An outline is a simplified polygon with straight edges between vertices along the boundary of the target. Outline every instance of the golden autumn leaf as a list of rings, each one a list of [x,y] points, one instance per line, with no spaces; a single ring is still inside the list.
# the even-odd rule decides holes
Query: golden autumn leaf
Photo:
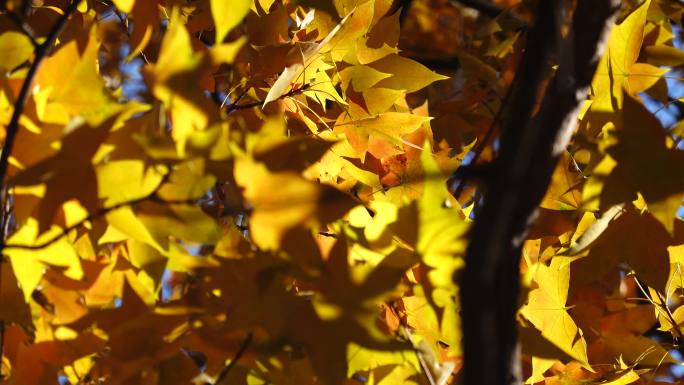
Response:
[[[652,73],[659,70],[654,67],[641,64],[635,66],[641,49],[647,12],[652,0],[647,0],[640,4],[612,30],[608,44],[608,48],[601,60],[592,84],[592,89],[594,96],[591,107],[591,111],[619,111],[623,105],[623,87],[629,87],[629,82],[636,83],[657,79]],[[636,86],[635,92],[639,92],[639,89],[646,87],[647,83]]]
[[[336,124],[336,128],[343,132],[347,140],[355,151],[357,155],[363,157],[366,151],[379,158],[398,153],[403,144],[420,148],[420,144],[411,142],[401,137],[415,131],[431,119],[425,117],[408,113],[389,112],[377,116],[359,116],[353,120],[346,116]]]
[[[304,42],[299,45],[292,48],[290,52],[294,58],[292,63],[286,66],[273,85],[270,89],[263,103],[262,107],[264,107],[269,103],[279,98],[287,92],[295,81],[308,70],[310,74],[315,74],[317,71],[316,67],[311,65],[315,60],[320,51],[331,41],[346,22],[350,15],[341,20],[339,24],[331,30],[325,38],[318,43],[312,42]],[[305,83],[309,79],[302,79],[301,83]]]
[[[94,125],[100,124],[118,112],[124,109],[106,89],[104,80],[98,70],[98,54],[99,44],[95,37],[95,29],[91,29],[84,37],[88,43],[83,50],[76,41],[68,42],[52,56],[45,60],[39,73],[36,78],[36,83],[45,93],[43,105],[38,113],[44,121],[60,124],[67,124],[72,117],[79,116]],[[85,83],[89,87],[82,87]]]
[[[656,66],[678,66],[684,64],[684,53],[678,49],[664,44],[662,45],[655,45],[644,47],[644,55],[649,63]]]
[[[99,126],[93,127],[86,124],[76,124],[63,139],[62,147],[58,153],[30,167],[12,178],[9,183],[16,186],[24,186],[45,185],[44,197],[35,215],[39,224],[39,230],[42,232],[48,229],[52,223],[57,211],[70,199],[76,199],[89,212],[95,212],[99,206],[97,179],[92,160],[100,146],[104,141],[115,121],[115,116]],[[76,185],[80,185],[81,189],[72,189]]]
[[[160,19],[159,15],[160,11],[158,8],[160,5],[157,0],[152,1],[136,0],[115,0],[114,2],[118,8],[132,16],[133,20],[133,30],[130,36],[130,44],[131,48],[129,56],[129,59],[134,57],[144,50],[150,41]]]
[[[211,0],[211,9],[216,28],[216,42],[222,42],[230,30],[239,24],[249,11],[253,1],[251,0],[241,0],[228,2],[220,0]]]
[[[606,178],[601,198],[601,208],[635,199],[637,192],[641,193],[649,206],[649,210],[671,233],[676,209],[681,203],[684,190],[684,177],[671,173],[671,167],[678,168],[684,165],[684,152],[666,146],[666,135],[659,123],[638,100],[626,96],[620,129],[615,132],[618,142],[606,150],[618,164]],[[641,154],[639,159],[634,157],[635,152]]]
[[[299,228],[319,228],[324,224],[340,217],[348,210],[357,204],[352,198],[332,187],[310,181],[293,172],[269,172],[264,165],[246,159],[237,161],[235,165],[236,182],[244,189],[244,197],[252,207],[252,213],[250,217],[250,227],[254,229],[259,228],[264,231],[254,232],[252,236],[254,240],[260,247],[268,249],[278,248],[289,231]]]
[[[12,70],[30,58],[33,52],[33,46],[29,38],[22,33],[11,31],[6,31],[0,35],[0,54],[2,57],[2,61],[0,61],[0,68],[6,71]]]
[[[30,306],[24,300],[24,296],[21,291],[18,281],[9,263],[3,261],[0,273],[0,298],[3,304],[0,314],[0,318],[9,323],[15,323],[27,329],[32,323]]]
[[[633,207],[625,207],[621,215],[607,216],[606,228],[595,240],[586,257],[579,260],[573,265],[585,282],[600,279],[606,274],[615,270],[620,262],[626,263],[635,272],[637,277],[656,290],[664,290],[668,279],[670,265],[667,248],[673,244],[673,240],[663,226],[649,213],[640,213]]]
[[[26,301],[30,298],[33,291],[38,285],[46,268],[50,266],[56,266],[64,268],[64,274],[72,279],[79,280],[84,276],[80,260],[73,245],[64,237],[60,237],[62,230],[56,226],[45,232],[40,232],[38,221],[32,218],[24,224],[8,239],[7,244],[3,253],[16,262],[12,264],[13,271],[20,285]],[[30,246],[42,246],[32,250]],[[20,245],[19,248],[12,248],[12,245]],[[29,246],[25,248],[20,246]]]
[[[367,65],[368,66],[383,73],[393,74],[392,76],[382,80],[377,83],[377,87],[401,90],[408,92],[413,92],[423,88],[436,81],[447,79],[447,77],[437,74],[421,64],[398,55],[391,55]]]
[[[533,265],[529,268],[535,274],[533,279],[537,286],[530,291],[527,304],[520,310],[520,314],[528,320],[540,331],[542,336],[547,339],[568,355],[585,366],[589,365],[587,355],[587,346],[581,332],[568,312],[566,305],[570,275],[571,264],[575,258],[557,256],[552,259],[550,266],[542,264]]]
[[[165,105],[170,110],[173,127],[173,137],[176,141],[177,150],[180,155],[184,154],[188,138],[195,132],[205,130],[219,119],[218,109],[205,96],[198,86],[198,77],[204,70],[206,58],[202,53],[194,51],[191,45],[190,35],[185,26],[181,24],[180,16],[176,15],[171,21],[169,29],[163,40],[159,60],[147,73],[154,93]]]
[[[485,381],[466,377],[472,353],[470,326],[481,319],[468,306],[492,288],[463,288],[474,255],[468,240],[480,220],[528,219],[514,228],[493,226],[486,231],[518,236],[498,246],[520,245],[521,255],[506,269],[491,265],[493,283],[521,280],[517,314],[508,320],[511,333],[517,325],[522,357],[506,362],[530,384],[617,384],[677,382],[680,357],[672,351],[681,341],[684,322],[684,254],[682,120],[680,25],[684,8],[676,2],[661,0],[624,1],[601,55],[590,89],[563,75],[582,72],[589,63],[579,61],[594,15],[579,14],[583,6],[599,11],[599,0],[577,0],[569,9],[556,2],[517,0],[465,1],[429,0],[199,0],[30,1],[0,1],[0,136],[2,147],[0,217],[4,242],[0,242],[0,382],[16,385],[69,384],[442,385]],[[535,159],[550,148],[511,149],[511,142],[533,139],[527,132],[550,107],[568,102],[581,101],[564,122],[581,122],[552,163],[531,165],[549,172],[549,180],[511,180],[520,159]],[[526,193],[505,195],[496,214],[485,210],[500,179]],[[543,46],[546,70],[533,75],[540,82],[524,83],[536,42]],[[497,341],[476,347],[482,353],[502,352]],[[554,24],[541,13],[546,8],[560,7]],[[558,29],[547,36],[534,37],[545,24]],[[532,113],[515,114],[519,104],[532,108]],[[542,136],[558,127],[539,126]],[[525,210],[507,200],[531,203]]]

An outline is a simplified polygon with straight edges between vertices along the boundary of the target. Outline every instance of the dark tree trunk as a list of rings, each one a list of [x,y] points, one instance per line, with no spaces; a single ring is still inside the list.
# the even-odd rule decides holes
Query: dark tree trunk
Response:
[[[561,38],[561,27],[570,1],[540,0],[535,24],[529,34],[510,108],[502,128],[500,153],[492,168],[493,174],[486,182],[483,204],[475,220],[466,256],[466,266],[459,282],[461,289],[465,385],[508,385],[521,383],[520,356],[516,318],[519,290],[519,265],[521,250],[528,226],[534,219],[537,208],[546,190],[559,156],[565,149],[576,125],[578,108],[585,99],[619,4],[618,0],[578,0],[569,35]],[[559,64],[551,82],[544,91],[545,79],[550,76],[554,62]],[[539,109],[534,113],[539,94],[544,95]]]

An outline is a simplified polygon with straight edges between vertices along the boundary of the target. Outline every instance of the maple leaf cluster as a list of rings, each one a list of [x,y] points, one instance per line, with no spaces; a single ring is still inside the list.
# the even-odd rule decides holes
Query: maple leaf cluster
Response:
[[[459,285],[470,228],[486,185],[463,181],[456,190],[447,178],[465,163],[487,163],[496,159],[498,136],[534,12],[534,1],[496,1],[496,16],[448,0],[415,0],[403,11],[394,0],[72,0],[0,1],[0,133],[5,142],[0,160],[2,252],[0,267],[0,382],[14,385],[65,384],[456,384],[463,361]],[[684,56],[674,43],[684,6],[672,0],[626,1],[577,120],[578,127],[555,172],[524,245],[520,269],[524,288],[517,317],[526,383],[649,384],[683,363],[678,350],[684,321],[684,221],[677,215],[684,193],[682,124],[665,129],[643,101],[670,106]]]

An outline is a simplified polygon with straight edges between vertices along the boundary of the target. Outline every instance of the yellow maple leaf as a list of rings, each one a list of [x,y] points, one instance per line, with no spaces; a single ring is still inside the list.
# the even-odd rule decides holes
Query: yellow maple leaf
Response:
[[[599,63],[592,85],[592,91],[594,95],[591,107],[591,111],[615,112],[621,109],[623,102],[623,88],[628,80],[632,77],[641,77],[641,70],[646,69],[643,77],[651,78],[653,73],[650,67],[646,68],[639,66],[634,66],[640,54],[643,39],[647,13],[652,0],[646,0],[633,10],[620,24],[613,28],[606,52]]]
[[[253,0],[234,0],[230,1],[220,0],[211,0],[211,10],[214,21],[216,33],[216,42],[222,42],[230,30],[237,26],[249,12],[253,2]]]
[[[570,263],[577,258],[556,256],[551,261],[550,267],[540,263],[531,266],[529,270],[534,271],[534,281],[538,286],[530,291],[527,303],[519,312],[534,325],[542,334],[547,339],[563,351],[589,369],[586,348],[586,343],[579,329],[568,312],[566,305],[570,276]]]
[[[244,196],[252,207],[252,213],[250,219],[251,236],[257,245],[266,249],[278,248],[288,231],[298,228],[308,228],[319,227],[323,224],[339,218],[348,210],[357,204],[351,197],[329,186],[309,181],[298,174],[290,171],[278,172],[271,172],[263,165],[247,159],[238,159],[235,164],[235,178],[237,182],[244,190]]]
[[[9,72],[30,58],[33,52],[34,48],[28,37],[22,33],[14,31],[5,31],[0,36],[0,69],[3,72]]]
[[[64,275],[75,280],[80,280],[83,276],[83,270],[77,253],[73,246],[66,237],[55,238],[62,234],[62,229],[55,225],[50,230],[39,235],[39,224],[35,219],[31,218],[22,225],[8,240],[3,252],[10,258],[15,275],[24,295],[24,299],[28,302],[34,289],[38,286],[46,268],[53,266],[65,268]],[[42,246],[35,249],[15,247],[12,245],[31,246]],[[47,245],[42,247],[47,241],[51,242]]]

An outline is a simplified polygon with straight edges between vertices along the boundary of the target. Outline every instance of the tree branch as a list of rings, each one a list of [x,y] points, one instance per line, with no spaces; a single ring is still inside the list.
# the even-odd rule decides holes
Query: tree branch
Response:
[[[73,0],[65,10],[63,14],[57,21],[42,44],[38,44],[32,30],[20,17],[12,12],[8,12],[10,19],[28,36],[35,48],[35,56],[20,90],[11,118],[6,130],[6,139],[0,155],[0,190],[6,195],[6,187],[3,183],[7,173],[9,157],[19,128],[19,121],[29,96],[32,84],[42,60],[47,56],[65,26],[71,15],[76,9],[81,0]],[[0,320],[0,361],[3,354],[4,346],[5,323],[4,320]],[[2,250],[5,248],[5,239],[6,235],[4,231],[0,237],[0,269],[2,268],[3,262]],[[3,231],[7,225],[5,215],[5,208],[3,199],[2,211],[3,219]],[[22,12],[27,14],[28,3],[25,0],[22,5]],[[0,362],[0,380],[3,380],[2,367],[2,363]]]
[[[228,375],[230,371],[237,363],[244,354],[251,343],[253,336],[252,332],[248,332],[248,333],[245,339],[242,343],[235,355],[233,359],[222,369],[213,385],[219,385],[223,379]]]
[[[134,205],[149,200],[153,200],[169,204],[184,203],[190,203],[187,201],[171,202],[160,199],[157,195],[159,190],[169,178],[170,173],[167,173],[162,179],[155,189],[150,193],[144,196],[131,200],[119,203],[111,206],[101,208],[95,212],[89,215],[85,218],[65,228],[58,234],[44,242],[35,245],[19,244],[4,244],[4,249],[38,250],[49,246],[67,235],[72,231],[77,229],[89,222],[119,208]]]
[[[4,181],[7,173],[9,157],[12,151],[13,146],[19,127],[19,121],[23,113],[32,85],[34,79],[37,73],[42,60],[48,55],[72,14],[75,12],[81,0],[73,0],[66,8],[49,33],[45,41],[36,48],[34,61],[31,65],[21,88],[9,123],[6,130],[6,137],[0,158],[0,189],[4,188]],[[0,255],[5,245],[4,235],[0,241]]]
[[[586,96],[609,30],[613,25],[617,0],[578,0],[570,36],[560,44],[560,21],[564,1],[540,1],[535,24],[530,34],[523,60],[525,69],[521,75],[520,89],[514,96],[511,112],[503,128],[500,153],[495,163],[494,176],[489,182],[481,211],[476,217],[466,255],[466,266],[460,282],[462,306],[465,384],[517,384],[521,382],[519,348],[516,317],[519,288],[519,265],[521,249],[527,229],[546,190],[558,159],[563,152],[576,125],[578,108]],[[555,76],[547,89],[538,113],[532,117],[534,105],[553,58],[562,52]]]

